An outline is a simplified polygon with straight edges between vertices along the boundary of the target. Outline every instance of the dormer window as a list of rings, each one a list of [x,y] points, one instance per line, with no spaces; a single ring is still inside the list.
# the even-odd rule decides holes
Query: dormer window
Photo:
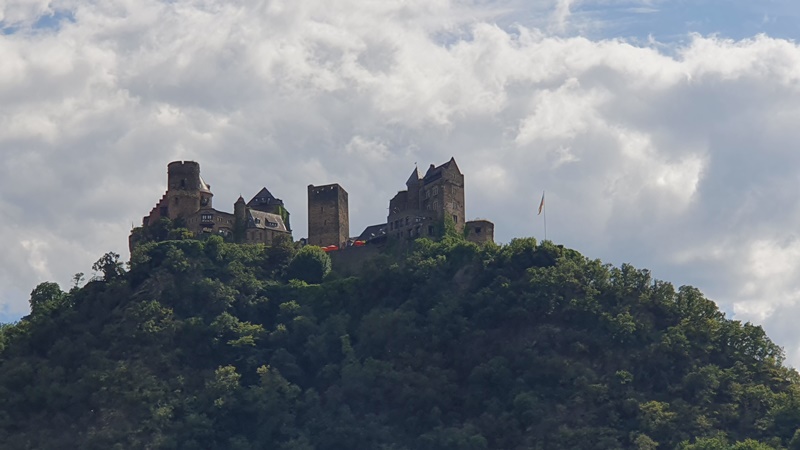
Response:
[[[201,222],[212,222],[213,220],[213,215],[211,214],[202,214],[201,217]]]
[[[260,224],[260,219],[258,218],[254,218],[255,225],[256,223],[257,225]]]
[[[275,222],[267,222],[267,227],[276,228],[278,227],[278,224]]]

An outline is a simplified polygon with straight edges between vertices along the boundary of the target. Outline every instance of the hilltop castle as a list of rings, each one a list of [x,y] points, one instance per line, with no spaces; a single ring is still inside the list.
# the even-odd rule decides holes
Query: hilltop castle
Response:
[[[308,186],[308,237],[305,243],[331,249],[341,249],[369,244],[379,244],[390,240],[407,241],[422,237],[435,238],[444,234],[446,223],[451,222],[456,231],[464,233],[468,240],[480,243],[493,241],[494,225],[488,220],[465,221],[464,178],[453,157],[447,162],[439,166],[432,165],[423,176],[416,167],[406,182],[406,189],[397,193],[389,202],[389,212],[386,223],[369,226],[357,237],[350,237],[348,194],[339,184]],[[212,187],[201,178],[199,163],[191,161],[176,161],[168,164],[167,190],[148,215],[143,218],[142,227],[146,228],[165,218],[179,222],[197,237],[203,234],[218,234],[241,243],[257,243],[271,245],[279,239],[292,239],[289,219],[290,215],[283,202],[264,187],[246,204],[241,195],[233,206],[234,214],[214,209]]]

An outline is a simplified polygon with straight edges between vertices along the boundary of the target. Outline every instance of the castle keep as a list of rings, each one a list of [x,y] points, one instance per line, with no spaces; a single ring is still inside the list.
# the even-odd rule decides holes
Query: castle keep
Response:
[[[334,245],[340,248],[347,246],[349,238],[349,219],[348,194],[338,183],[321,186],[308,185],[308,244],[323,247]]]
[[[456,232],[463,233],[469,241],[480,243],[494,242],[494,224],[487,220],[465,221],[465,188],[464,177],[453,157],[449,161],[439,166],[431,165],[423,176],[416,167],[406,182],[406,190],[399,191],[389,202],[389,211],[386,223],[368,227],[357,239],[366,242],[384,239],[407,241],[423,237],[435,238],[443,235],[445,224],[451,221]]]
[[[443,235],[448,224],[471,241],[480,243],[493,242],[495,225],[487,220],[465,221],[465,178],[453,157],[447,162],[439,166],[431,165],[423,176],[416,167],[406,182],[406,189],[398,192],[389,202],[389,210],[386,222],[368,227],[357,237],[350,237],[349,220],[348,193],[339,185],[308,186],[308,233],[307,244],[334,249],[343,249],[393,240],[405,242],[421,237],[437,238]],[[234,204],[234,214],[214,209],[212,187],[201,178],[199,163],[191,161],[176,161],[168,164],[167,189],[165,193],[142,222],[143,229],[153,225],[163,218],[178,222],[196,236],[207,234],[217,234],[241,243],[257,243],[271,245],[279,239],[292,238],[288,212],[283,203],[264,186],[247,204],[241,195]],[[135,243],[132,234],[131,247]]]

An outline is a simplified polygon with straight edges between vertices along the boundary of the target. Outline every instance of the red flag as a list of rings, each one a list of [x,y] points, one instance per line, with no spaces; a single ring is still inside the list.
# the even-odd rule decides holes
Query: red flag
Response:
[[[545,201],[545,195],[543,190],[543,194],[541,199],[540,204],[538,208],[538,212],[537,215],[540,215],[542,212],[544,207]]]

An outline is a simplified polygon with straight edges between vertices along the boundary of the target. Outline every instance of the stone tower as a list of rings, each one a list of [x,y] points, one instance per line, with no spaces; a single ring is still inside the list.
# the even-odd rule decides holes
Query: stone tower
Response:
[[[168,183],[166,196],[167,216],[172,219],[187,217],[201,209],[211,208],[213,195],[210,190],[210,186],[205,183],[200,176],[200,168],[199,163],[192,161],[176,161],[168,164]]]
[[[349,223],[348,194],[338,183],[321,186],[308,185],[308,244],[323,247],[331,245],[336,245],[343,249],[346,245],[349,238]]]
[[[462,232],[465,226],[464,193],[464,178],[453,157],[449,161],[439,166],[431,165],[424,176],[416,168],[406,182],[406,190],[400,191],[390,200],[387,222],[387,233],[390,238],[412,240],[421,237],[439,237],[444,232],[446,223],[451,220],[457,232]]]
[[[462,231],[465,223],[465,189],[464,177],[453,157],[447,162],[439,166],[431,165],[423,178],[423,185],[420,189],[420,203],[424,209],[432,211],[436,220],[441,221],[452,219],[457,231]]]

